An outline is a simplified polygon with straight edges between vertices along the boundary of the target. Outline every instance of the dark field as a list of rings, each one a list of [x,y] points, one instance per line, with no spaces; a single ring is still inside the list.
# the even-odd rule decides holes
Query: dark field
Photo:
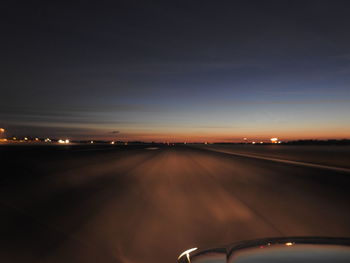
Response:
[[[112,146],[106,145],[78,146],[1,146],[0,217],[0,262],[119,262],[126,263],[175,262],[179,253],[190,247],[210,247],[242,240],[276,236],[341,236],[350,237],[350,173],[233,155],[207,150],[211,147],[218,147],[227,151],[253,154],[346,168],[350,167],[349,158],[349,147],[333,146],[259,146],[254,148],[242,146],[211,146],[203,148],[188,146]]]
[[[295,145],[253,145],[247,144],[249,145],[206,145],[204,148],[223,150],[232,151],[232,152],[253,154],[275,158],[279,158],[296,161],[306,162],[339,167],[350,168],[350,145],[343,146],[339,145],[311,145],[307,146]]]

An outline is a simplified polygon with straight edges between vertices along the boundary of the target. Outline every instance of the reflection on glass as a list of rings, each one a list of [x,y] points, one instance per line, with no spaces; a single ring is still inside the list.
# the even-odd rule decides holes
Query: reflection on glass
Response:
[[[243,249],[236,251],[229,256],[228,263],[308,263],[312,262],[319,263],[350,263],[350,250],[348,246],[332,245],[322,245],[302,244],[294,245],[293,243],[287,242],[289,243],[267,246],[263,246]]]
[[[192,257],[190,262],[193,263],[224,263],[228,262],[226,260],[227,256],[226,253],[211,252],[208,252]]]

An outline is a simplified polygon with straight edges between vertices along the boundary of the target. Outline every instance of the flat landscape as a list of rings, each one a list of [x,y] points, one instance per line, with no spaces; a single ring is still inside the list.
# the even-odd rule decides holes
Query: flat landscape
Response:
[[[258,156],[268,157],[286,160],[311,163],[330,166],[350,168],[350,145],[309,145],[305,146],[299,145],[284,145],[272,144],[262,145],[258,144],[254,145],[250,144],[232,145],[224,145],[212,144],[210,145],[201,146],[200,148],[205,149],[242,154],[250,154]]]
[[[247,145],[234,146],[202,145],[142,145],[114,146],[110,145],[32,146],[4,146],[0,147],[1,166],[0,191],[0,262],[119,262],[126,263],[175,262],[179,252],[192,247],[213,247],[238,241],[266,237],[293,236],[337,236],[350,237],[350,175],[347,171],[350,165],[350,146],[291,146],[277,145],[252,147]],[[292,160],[298,163],[281,162],[277,160]],[[303,163],[320,165],[308,166]]]

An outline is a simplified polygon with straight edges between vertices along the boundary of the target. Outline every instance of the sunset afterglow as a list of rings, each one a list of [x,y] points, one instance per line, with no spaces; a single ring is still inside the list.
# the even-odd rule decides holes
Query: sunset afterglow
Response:
[[[8,11],[19,24],[11,24],[3,37],[7,41],[6,53],[0,62],[8,73],[3,75],[0,81],[5,93],[0,99],[0,123],[8,132],[8,136],[34,136],[93,140],[100,139],[114,140],[177,141],[214,141],[235,142],[245,137],[258,141],[277,137],[282,140],[303,139],[341,139],[350,137],[350,95],[349,52],[350,40],[347,27],[343,20],[324,18],[334,10],[338,12],[337,17],[347,17],[346,8],[320,6],[316,11],[313,5],[294,3],[289,6],[279,3],[269,6],[258,2],[254,5],[228,3],[214,11],[210,3],[197,4],[188,2],[181,8],[177,9],[175,2],[171,4],[142,4],[138,7],[126,3],[107,8],[88,4],[82,9],[72,4],[69,14],[62,19],[59,14],[64,13],[64,7],[59,5],[50,9],[44,4],[35,8],[28,3],[19,8],[16,4],[8,4]],[[31,10],[37,8],[37,13],[48,17],[33,16]],[[38,26],[46,19],[49,29]],[[246,11],[254,19],[245,18]],[[314,20],[312,24],[306,23],[308,19]]]

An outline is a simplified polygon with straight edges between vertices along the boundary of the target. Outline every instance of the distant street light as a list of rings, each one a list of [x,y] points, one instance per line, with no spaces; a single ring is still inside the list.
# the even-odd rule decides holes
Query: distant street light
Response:
[[[2,138],[2,136],[1,136],[4,132],[5,134],[5,129],[4,128],[0,128],[0,142],[7,142],[7,139],[6,138]]]
[[[270,139],[272,143],[277,143],[278,142],[278,138],[272,138]]]

